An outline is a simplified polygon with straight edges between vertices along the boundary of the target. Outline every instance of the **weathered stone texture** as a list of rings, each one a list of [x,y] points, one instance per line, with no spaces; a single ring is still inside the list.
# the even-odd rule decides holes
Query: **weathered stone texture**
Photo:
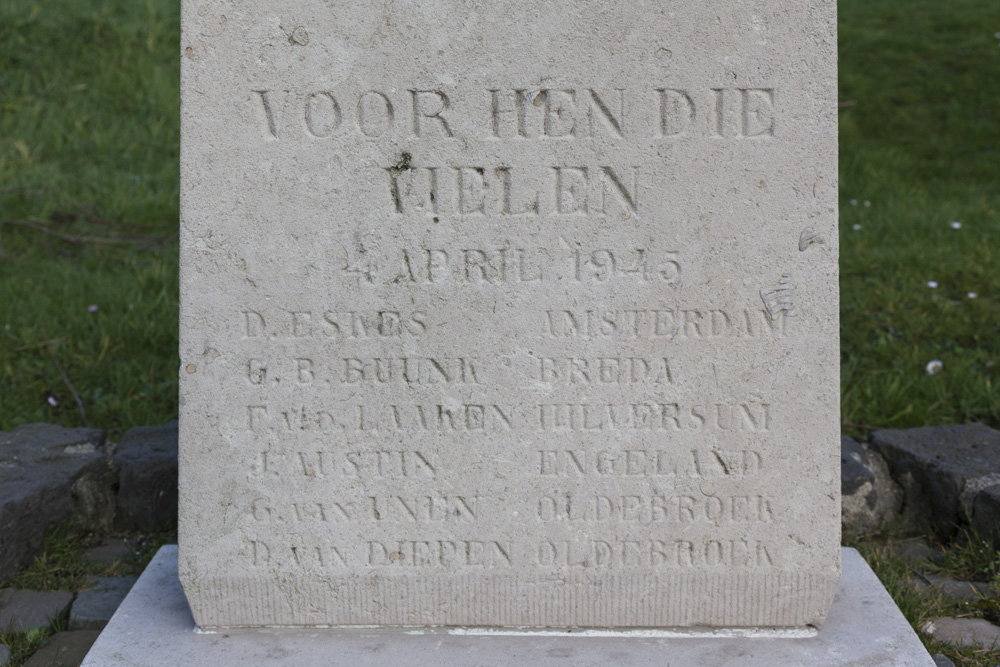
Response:
[[[107,624],[136,581],[135,577],[102,577],[88,584],[86,589],[78,592],[70,611],[70,628],[74,630],[100,630]]]
[[[8,588],[0,590],[0,628],[9,629],[16,632],[34,628],[47,628],[51,622],[63,619],[73,599],[73,594],[65,591],[41,591]]]
[[[902,505],[902,491],[890,476],[887,464],[879,454],[870,450],[866,445],[846,436],[841,436],[841,468],[842,524],[845,533],[863,534],[876,530],[896,517]]]
[[[83,555],[84,559],[90,562],[99,563],[103,565],[110,566],[131,556],[135,556],[137,550],[137,546],[130,545],[124,538],[105,538],[98,544],[86,550]]]
[[[961,647],[972,647],[990,650],[1000,649],[1000,628],[984,619],[956,617],[941,617],[925,624],[924,631],[939,641]]]
[[[1000,540],[1000,483],[984,488],[977,494],[972,504],[972,523],[980,536],[987,537],[991,536]]]
[[[171,529],[176,526],[178,497],[177,472],[178,438],[176,420],[163,425],[138,427],[127,431],[115,450],[114,459],[119,469],[118,488],[114,525],[117,530],[160,530]]]
[[[98,429],[70,429],[48,424],[29,424],[0,435],[0,582],[27,566],[40,550],[46,527],[66,521],[72,521],[83,530],[97,531],[109,528],[114,509],[113,490],[116,478],[113,465],[103,452],[105,433]]]
[[[232,10],[187,1],[182,8],[180,575],[197,621],[204,626],[436,626],[599,627],[796,626],[823,622],[840,573],[836,14],[835,0],[694,2],[455,0],[393,3],[247,0]]]
[[[913,429],[875,431],[871,436],[871,446],[885,458],[893,477],[902,487],[904,494],[904,514],[914,526],[927,526],[942,537],[950,537],[975,514],[977,498],[985,491],[1000,483],[1000,432],[981,424],[931,426]],[[997,514],[990,510],[989,494],[980,503],[979,512],[985,533],[990,531],[990,525]]]
[[[579,632],[522,635],[499,633],[458,633],[440,629],[421,632],[364,630],[345,632],[257,629],[236,632],[198,633],[178,580],[176,546],[164,546],[156,555],[81,667],[158,667],[162,665],[266,665],[270,667],[328,667],[332,665],[424,665],[522,667],[561,667],[598,666],[661,667],[665,665],[725,667],[823,666],[828,667],[934,667],[934,661],[865,560],[854,549],[843,549],[843,577],[825,625],[816,633],[795,631],[796,636],[673,636],[640,631],[630,635],[584,636]]]
[[[83,662],[88,652],[99,636],[99,632],[92,630],[58,632],[46,640],[46,644],[25,663],[23,667],[77,667]]]

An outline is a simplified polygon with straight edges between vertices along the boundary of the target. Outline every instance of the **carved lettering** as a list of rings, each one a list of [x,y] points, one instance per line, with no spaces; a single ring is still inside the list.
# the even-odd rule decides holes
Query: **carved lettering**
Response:
[[[318,570],[323,569],[348,567],[348,561],[344,556],[351,551],[344,546],[329,544],[300,544],[296,543],[279,546],[272,542],[268,543],[258,540],[250,540],[248,546],[248,556],[254,566],[287,567],[295,569]]]
[[[449,100],[446,94],[441,91],[433,90],[411,90],[413,114],[413,136],[418,137],[422,136],[422,129],[425,124],[423,119],[432,119],[439,126],[441,135],[451,138],[453,135],[448,123],[443,114],[449,107]]]
[[[491,431],[509,431],[514,429],[514,407],[494,404],[465,404],[456,402],[452,404],[420,405],[402,405],[394,404],[379,406],[359,405],[355,406],[354,428],[358,431],[405,431],[414,430],[461,433]]]
[[[343,358],[341,381],[346,384],[373,383],[377,384],[398,383],[409,385],[459,384],[482,384],[481,375],[482,361],[475,359],[457,358],[453,359],[412,357],[400,358]]]
[[[759,474],[763,466],[763,458],[757,451],[747,450],[728,451],[704,448],[687,451],[635,449],[615,450],[537,450],[534,471],[539,475],[544,476],[577,478],[582,476],[615,477],[628,478],[649,477],[701,479],[743,479]]]
[[[305,121],[307,130],[310,135],[317,138],[325,138],[330,136],[341,126],[342,116],[339,104],[332,94],[328,92],[310,94],[306,104]]]
[[[768,431],[771,427],[770,405],[765,403],[717,404],[640,403],[618,404],[576,403],[538,404],[535,430],[555,432],[647,431],[690,432],[735,430],[742,431]]]
[[[430,165],[414,163],[407,152],[401,160],[383,168],[388,196],[386,202],[397,215],[421,215],[432,218],[448,214],[460,216],[509,215],[619,215],[629,217],[639,212],[639,193],[641,182],[639,166],[619,167],[607,165],[585,166],[555,166],[545,169],[530,167],[519,169],[504,165]]]
[[[267,451],[257,452],[252,467],[252,474],[256,476],[270,476],[300,475],[310,479],[384,479],[388,480],[407,479],[434,479],[437,475],[438,463],[430,452],[407,450],[344,451],[340,450],[301,450],[289,453]]]
[[[662,86],[644,89],[542,88],[485,89],[481,101],[456,99],[453,91],[413,87],[349,92],[327,89],[274,90],[262,88],[250,89],[250,99],[255,97],[265,141],[305,139],[334,139],[350,135],[371,139],[391,137],[435,141],[457,138],[472,139],[480,137],[496,141],[525,140],[548,141],[617,141],[638,136],[666,137],[767,138],[775,135],[777,114],[775,89],[770,87],[748,88],[676,88],[665,82]]]
[[[601,338],[636,339],[667,339],[671,342],[698,339],[781,338],[785,332],[785,311],[778,311],[773,319],[767,310],[746,309],[736,314],[720,309],[679,307],[671,309],[658,309],[610,310],[599,308],[583,310],[548,310],[542,312],[542,332],[551,338],[578,338],[586,340]]]
[[[351,339],[414,338],[422,336],[428,329],[428,314],[423,310],[405,311],[388,309],[375,311],[333,311],[329,310],[293,311],[280,311],[269,313],[266,320],[262,314],[255,311],[244,311],[246,337],[273,341],[287,339]]]
[[[672,384],[673,380],[669,362],[666,358],[651,359],[635,357],[620,358],[616,357],[605,357],[583,358],[574,357],[562,358],[540,357],[538,361],[538,379],[542,382],[564,384],[638,384],[642,383],[661,384]]]
[[[470,540],[402,540],[398,541],[367,541],[367,566],[392,566],[404,568],[472,568],[485,569],[508,568],[513,565],[513,545],[509,542]]]
[[[367,499],[370,503],[371,514],[377,521],[399,521],[415,523],[467,522],[476,521],[479,496],[457,496],[429,495],[414,497],[397,496],[372,496]]]
[[[757,495],[673,495],[656,493],[651,495],[633,494],[584,496],[560,492],[553,492],[540,498],[537,507],[537,518],[544,522],[583,521],[589,523],[602,522],[652,524],[704,524],[716,527],[736,524],[770,523],[775,519],[770,499]]]
[[[537,566],[558,568],[617,569],[632,567],[653,568],[767,568],[775,565],[771,550],[762,542],[754,540],[708,540],[696,542],[681,540],[670,541],[664,540],[593,540],[582,542],[544,540],[539,544],[535,555]]]

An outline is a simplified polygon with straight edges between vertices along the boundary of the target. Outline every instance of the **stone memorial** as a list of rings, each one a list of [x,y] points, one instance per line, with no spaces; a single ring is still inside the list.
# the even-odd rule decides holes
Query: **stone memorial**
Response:
[[[180,580],[200,627],[792,628],[823,623],[840,578],[840,481],[837,196],[836,6],[834,0],[528,2],[465,0],[370,2],[185,0],[182,13]]]

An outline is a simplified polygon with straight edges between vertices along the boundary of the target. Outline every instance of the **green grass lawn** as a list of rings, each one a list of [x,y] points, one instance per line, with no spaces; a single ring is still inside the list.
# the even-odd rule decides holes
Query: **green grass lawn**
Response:
[[[1000,4],[970,0],[841,0],[840,7],[840,93],[842,416],[845,423],[890,428],[977,421],[1000,427],[1000,153],[1000,38]],[[924,370],[933,359],[942,362],[942,370],[932,377]]]
[[[178,289],[177,231],[178,211],[179,90],[178,71],[179,8],[177,2],[109,2],[94,0],[39,2],[0,0],[0,319],[0,431],[39,420],[78,427],[84,423],[74,392],[82,402],[89,424],[109,429],[113,439],[130,426],[163,422],[176,416]]]
[[[81,403],[89,424],[108,429],[113,440],[131,426],[164,422],[177,416],[178,51],[179,18],[177,0],[0,1],[0,431],[36,421],[82,426]],[[872,427],[899,427],[978,421],[1000,428],[1000,190],[1000,38],[1000,3],[978,0],[840,0],[842,389],[844,432],[858,434]],[[914,623],[936,607],[916,603],[894,584],[900,567],[871,549],[867,554]],[[963,664],[995,664],[1000,654],[953,654]],[[925,370],[931,360],[941,361],[941,370],[932,375]]]

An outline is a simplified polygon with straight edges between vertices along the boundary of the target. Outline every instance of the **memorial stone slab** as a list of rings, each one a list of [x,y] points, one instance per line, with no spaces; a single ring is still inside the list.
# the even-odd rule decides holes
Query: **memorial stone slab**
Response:
[[[524,2],[467,0],[369,2],[185,0],[182,11],[180,578],[199,626],[467,626],[541,628],[638,628],[799,627],[824,621],[840,576],[840,495],[836,112],[836,8],[834,0]]]

